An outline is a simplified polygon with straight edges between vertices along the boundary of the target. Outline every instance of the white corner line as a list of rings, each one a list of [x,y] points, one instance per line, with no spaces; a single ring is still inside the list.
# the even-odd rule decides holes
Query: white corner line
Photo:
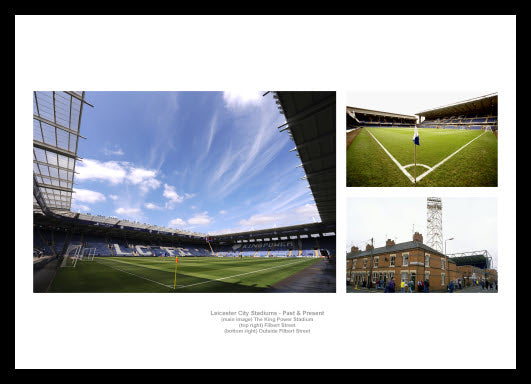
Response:
[[[432,168],[424,164],[417,163],[416,165],[419,166],[424,167],[430,170],[432,169]],[[406,168],[410,167],[415,166],[414,162],[413,164],[409,164],[404,166],[404,168]]]
[[[473,139],[469,142],[444,159],[440,162],[424,173],[417,177],[417,181],[421,180],[423,178],[434,170],[445,162],[471,143],[479,138],[487,132],[483,132],[482,134]]]
[[[382,148],[386,153],[398,167],[404,174],[412,183],[415,183],[415,179],[409,173],[389,152],[375,137],[367,128],[367,131],[373,138]]]

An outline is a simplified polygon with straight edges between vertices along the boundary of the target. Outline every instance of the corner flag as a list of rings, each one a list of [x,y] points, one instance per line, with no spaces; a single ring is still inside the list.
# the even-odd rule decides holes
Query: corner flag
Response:
[[[413,139],[413,141],[416,145],[420,145],[419,140],[418,128],[416,127],[415,127]]]
[[[416,162],[417,164],[416,155],[416,146],[419,145],[420,145],[419,138],[418,129],[416,125],[415,128],[413,137],[413,141],[415,145],[414,160],[415,166],[414,177],[414,181],[416,185],[416,174],[417,176],[416,169]]]

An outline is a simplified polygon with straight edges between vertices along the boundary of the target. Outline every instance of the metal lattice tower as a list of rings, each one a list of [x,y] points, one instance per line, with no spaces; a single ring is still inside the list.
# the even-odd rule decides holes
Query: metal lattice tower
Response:
[[[436,250],[443,253],[443,240],[442,217],[442,202],[441,198],[433,197],[427,197],[427,245]]]

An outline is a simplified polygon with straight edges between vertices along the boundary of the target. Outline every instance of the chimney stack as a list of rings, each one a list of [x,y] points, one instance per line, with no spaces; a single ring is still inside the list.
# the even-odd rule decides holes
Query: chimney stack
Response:
[[[423,243],[423,238],[422,234],[421,234],[417,232],[415,232],[413,236],[413,241],[414,241],[418,242]]]
[[[359,253],[360,251],[358,247],[356,246],[352,246],[351,249],[351,253]]]
[[[386,247],[389,247],[395,245],[395,241],[390,239],[387,239],[386,243]]]
[[[366,247],[366,251],[368,251],[374,249],[374,248],[371,244],[367,244]]]

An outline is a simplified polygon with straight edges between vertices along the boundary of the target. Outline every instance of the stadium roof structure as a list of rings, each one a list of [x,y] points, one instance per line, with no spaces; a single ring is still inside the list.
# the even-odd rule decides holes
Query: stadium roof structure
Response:
[[[426,118],[436,118],[446,116],[455,116],[464,115],[472,113],[488,114],[493,113],[497,114],[498,98],[497,92],[479,97],[440,107],[416,113],[419,117],[423,116]]]
[[[69,211],[71,206],[76,161],[81,159],[77,156],[78,142],[80,137],[85,138],[79,134],[82,111],[85,103],[91,106],[84,98],[85,91],[35,91],[33,95],[33,171],[34,209],[46,211]]]
[[[336,220],[336,114],[335,110],[336,102],[336,92],[290,92],[278,91],[273,93],[280,111],[285,115],[286,123],[278,127],[281,132],[287,130],[295,144],[295,148],[290,151],[296,151],[301,161],[300,167],[304,168],[305,176],[301,178],[307,180],[322,222],[335,224]]]
[[[470,265],[478,267],[484,269],[490,269],[492,262],[492,258],[487,250],[481,250],[479,251],[475,251],[459,253],[449,254],[448,257],[458,265]]]
[[[335,233],[336,228],[335,223],[312,223],[308,224],[302,224],[298,225],[266,229],[242,232],[223,234],[212,236],[216,241],[236,241],[240,240],[245,241],[251,239],[261,239],[275,237],[283,237],[296,236],[304,234],[319,234],[319,235]]]
[[[379,111],[360,108],[347,106],[347,114],[348,114],[353,118],[355,118],[355,113],[365,114],[384,117],[397,118],[411,120],[417,120],[417,116],[392,113]]]
[[[57,228],[68,229],[76,229],[88,234],[105,234],[111,236],[125,236],[129,237],[149,239],[155,236],[162,238],[167,238],[174,237],[186,239],[204,239],[206,235],[199,233],[141,223],[109,217],[72,212],[70,211],[57,214],[47,214],[42,211],[34,210],[34,224]]]

